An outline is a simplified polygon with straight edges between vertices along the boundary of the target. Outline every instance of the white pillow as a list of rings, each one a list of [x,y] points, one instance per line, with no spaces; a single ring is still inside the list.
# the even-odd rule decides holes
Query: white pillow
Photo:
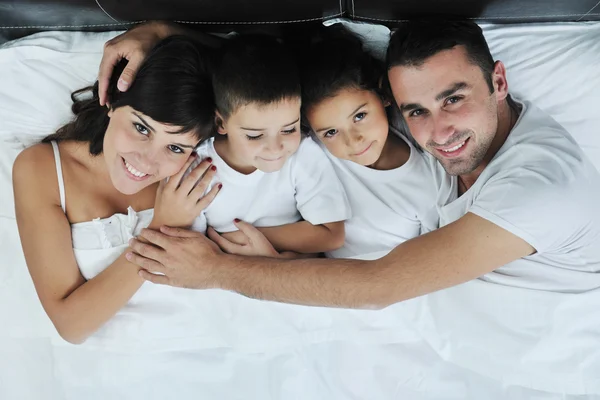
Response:
[[[579,143],[600,171],[600,22],[579,22],[577,23],[548,23],[501,25],[484,24],[482,27],[492,53],[496,60],[501,60],[506,65],[510,92],[518,98],[531,101],[551,115],[569,131]],[[383,59],[387,48],[390,30],[382,25],[352,22],[344,19],[337,19],[326,22],[327,25],[342,23],[350,30],[361,37],[369,50],[375,55]]]

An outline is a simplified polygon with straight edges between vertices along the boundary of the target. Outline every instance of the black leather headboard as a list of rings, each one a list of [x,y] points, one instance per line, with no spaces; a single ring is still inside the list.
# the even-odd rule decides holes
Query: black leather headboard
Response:
[[[78,30],[101,31],[125,29],[133,24],[153,19],[169,20],[213,31],[237,29],[260,26],[288,27],[318,23],[324,20],[339,17],[385,24],[392,27],[399,21],[432,14],[473,19],[477,21],[499,23],[520,22],[573,21],[600,20],[600,1],[596,0],[351,0],[126,0],[0,0],[0,42],[27,35],[42,30]]]

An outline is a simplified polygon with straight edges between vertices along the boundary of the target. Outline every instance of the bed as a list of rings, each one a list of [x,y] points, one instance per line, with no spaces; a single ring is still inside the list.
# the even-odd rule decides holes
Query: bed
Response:
[[[142,20],[163,17],[216,32],[251,29],[299,31],[313,24],[343,23],[363,38],[374,54],[383,55],[390,26],[434,9],[441,13],[477,19],[482,26],[494,56],[507,64],[510,91],[517,97],[533,101],[568,129],[600,170],[600,21],[600,5],[594,1],[558,2],[501,2],[469,1],[458,4],[434,0],[397,2],[319,1],[284,3],[262,1],[249,8],[238,1],[202,2],[176,1],[177,7],[165,7],[163,2],[128,2],[60,1],[0,1],[0,83],[0,399],[275,399],[600,399],[600,291],[576,295],[525,290],[475,281],[376,311],[313,308],[257,301],[224,291],[190,292],[185,312],[150,322],[144,329],[129,325],[74,347],[60,339],[41,307],[24,262],[15,221],[11,179],[11,166],[18,153],[69,119],[70,92],[95,80],[103,44],[123,29]]]

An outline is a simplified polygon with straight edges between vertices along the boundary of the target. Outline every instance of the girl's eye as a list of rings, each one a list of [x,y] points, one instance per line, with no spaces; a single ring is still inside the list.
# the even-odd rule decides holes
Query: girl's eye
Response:
[[[177,154],[181,154],[184,153],[184,150],[179,147],[180,146],[172,145],[168,145],[168,149],[172,152]]]
[[[360,112],[355,115],[354,120],[356,122],[363,120],[366,116],[367,115],[366,112]]]
[[[282,133],[287,135],[288,134],[292,134],[296,132],[297,130],[295,126],[294,128],[290,128],[292,129],[282,131]]]
[[[323,136],[326,137],[332,137],[337,134],[337,130],[335,129],[331,129],[327,131],[326,131]]]
[[[250,140],[257,140],[259,139],[264,135],[260,134],[262,135],[254,136],[246,135],[247,139]]]
[[[135,122],[133,124],[137,131],[142,134],[146,136],[149,134],[148,129],[143,125],[139,123]]]

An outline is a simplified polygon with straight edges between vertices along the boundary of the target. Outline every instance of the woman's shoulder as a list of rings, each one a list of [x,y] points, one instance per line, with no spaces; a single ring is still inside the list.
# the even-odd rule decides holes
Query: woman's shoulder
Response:
[[[37,178],[35,177],[47,178],[48,168],[55,166],[55,160],[51,143],[39,143],[23,150],[16,158],[13,167],[13,178],[18,177],[22,179],[29,178]]]

